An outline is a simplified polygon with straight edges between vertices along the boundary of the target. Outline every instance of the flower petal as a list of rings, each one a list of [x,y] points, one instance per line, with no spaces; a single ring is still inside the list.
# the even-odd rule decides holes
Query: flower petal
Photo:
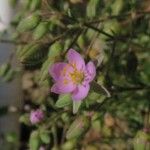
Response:
[[[87,85],[78,85],[74,91],[72,93],[72,98],[73,100],[78,101],[83,100],[88,94],[90,88],[89,84],[85,84]]]
[[[90,82],[95,78],[96,74],[96,68],[93,62],[89,61],[91,62],[88,62],[87,66],[86,64],[86,71],[85,78],[85,82],[89,82],[88,83]]]
[[[68,63],[63,63],[59,62],[54,64],[50,67],[49,72],[51,76],[52,76],[55,81],[56,81],[60,78],[60,74],[63,69],[67,64]]]
[[[67,58],[70,64],[76,64],[77,68],[80,69],[84,69],[85,68],[85,64],[84,60],[80,54],[73,49],[70,49],[67,54]]]
[[[64,84],[64,83],[60,81],[60,82],[55,83],[52,87],[51,90],[51,92],[58,94],[64,94],[72,92],[76,87],[76,85],[75,85],[71,82],[70,82],[66,84]]]

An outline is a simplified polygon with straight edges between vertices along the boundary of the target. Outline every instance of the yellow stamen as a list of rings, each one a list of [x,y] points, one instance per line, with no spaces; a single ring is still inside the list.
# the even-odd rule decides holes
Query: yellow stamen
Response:
[[[73,82],[74,84],[78,84],[82,82],[84,78],[84,73],[83,72],[78,70],[76,64],[77,63],[71,63],[73,64],[69,64],[62,70],[62,74],[61,75],[65,76],[67,72],[67,69],[68,71],[69,67],[72,67],[73,68],[73,72],[71,72],[68,74],[71,80],[70,82]],[[69,83],[69,80],[65,78],[63,82],[64,82],[65,85]]]

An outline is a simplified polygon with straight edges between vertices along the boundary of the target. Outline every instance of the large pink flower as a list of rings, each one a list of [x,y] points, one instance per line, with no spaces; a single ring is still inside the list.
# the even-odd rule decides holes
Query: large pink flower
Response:
[[[71,93],[72,97],[72,99],[77,101],[82,100],[86,97],[89,91],[90,87],[89,83],[93,80],[96,74],[96,70],[95,65],[91,61],[87,63],[87,65],[86,66],[84,60],[82,57],[79,53],[72,49],[70,49],[67,54],[68,63],[60,62],[54,64],[50,67],[49,72],[50,74],[53,78],[55,82],[56,83],[52,86],[51,91],[57,94],[62,94]]]

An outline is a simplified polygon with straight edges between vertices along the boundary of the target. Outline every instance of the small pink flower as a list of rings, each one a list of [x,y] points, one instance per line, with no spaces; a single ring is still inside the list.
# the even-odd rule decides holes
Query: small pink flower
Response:
[[[60,62],[56,63],[50,67],[49,74],[52,76],[56,83],[52,86],[51,91],[57,94],[62,94],[71,93],[72,97],[73,100],[78,101],[82,100],[86,97],[88,93],[90,88],[89,84],[94,78],[96,74],[96,69],[94,63],[90,61],[86,66],[84,60],[81,55],[74,50],[72,49],[70,49],[67,54],[68,63]]]
[[[45,150],[45,148],[46,147],[42,146],[38,149],[41,150]]]
[[[37,110],[31,111],[30,116],[30,120],[32,124],[34,124],[38,123],[43,120],[44,116],[44,112],[42,110],[38,109]]]

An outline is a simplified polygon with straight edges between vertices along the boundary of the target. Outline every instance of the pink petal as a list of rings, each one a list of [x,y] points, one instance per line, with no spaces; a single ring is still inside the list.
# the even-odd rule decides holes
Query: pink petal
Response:
[[[73,100],[78,101],[83,100],[88,94],[90,88],[89,84],[85,84],[87,85],[78,85],[74,91],[72,93],[72,98]]]
[[[85,64],[84,60],[80,54],[73,49],[70,49],[67,54],[67,58],[70,64],[73,63],[74,64],[75,63],[78,69],[84,69],[85,68]]]
[[[58,94],[64,94],[72,92],[76,87],[76,85],[71,82],[67,83],[69,84],[64,84],[64,83],[60,81],[60,82],[55,83],[52,87],[51,90],[51,92]]]
[[[90,83],[88,82],[90,82],[95,78],[96,74],[96,68],[93,62],[89,61],[91,62],[88,62],[88,64],[86,66],[85,81],[86,82]]]
[[[60,75],[60,74],[63,69],[67,64],[68,63],[63,63],[59,62],[54,64],[50,67],[49,72],[51,76],[52,76],[55,81],[57,81],[59,79]]]

